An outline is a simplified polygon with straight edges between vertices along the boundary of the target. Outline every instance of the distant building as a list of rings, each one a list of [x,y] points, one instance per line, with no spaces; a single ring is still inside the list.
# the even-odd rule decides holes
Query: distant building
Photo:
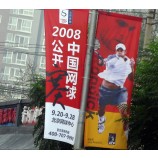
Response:
[[[0,101],[5,99],[5,96],[10,97],[6,99],[18,99],[25,98],[25,95],[23,95],[27,89],[27,85],[25,85],[27,78],[27,73],[37,73],[41,74],[45,77],[45,64],[44,29],[44,25],[43,10],[23,9],[10,9],[6,10],[4,9],[0,9],[0,92]]]

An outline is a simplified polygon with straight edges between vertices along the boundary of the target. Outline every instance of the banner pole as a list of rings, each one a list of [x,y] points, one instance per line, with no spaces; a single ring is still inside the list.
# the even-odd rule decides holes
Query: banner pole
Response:
[[[79,114],[78,124],[76,133],[76,137],[74,147],[74,149],[81,149],[83,145],[83,138],[84,130],[85,116],[86,106],[87,104],[88,88],[90,76],[91,65],[93,49],[94,49],[94,45],[95,39],[96,29],[98,14],[97,10],[91,10],[91,14],[89,26],[88,46],[87,49],[85,65],[85,69],[83,81],[83,87],[82,91],[81,104]]]

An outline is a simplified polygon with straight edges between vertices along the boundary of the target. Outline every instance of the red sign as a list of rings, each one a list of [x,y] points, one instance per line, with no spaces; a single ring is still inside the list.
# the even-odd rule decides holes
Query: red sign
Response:
[[[5,109],[0,109],[0,125],[10,126],[15,124],[16,118],[16,108],[3,108]]]
[[[82,88],[83,81],[84,65],[87,46],[87,40],[88,22],[89,10],[44,10],[45,19],[45,23],[46,51],[46,113],[45,138],[59,140],[67,142],[73,144],[78,118],[78,109],[80,108],[80,104]],[[64,135],[63,137],[60,135]],[[56,128],[53,127],[56,126]]]
[[[45,10],[45,19],[46,35],[45,33],[46,41],[46,71],[47,75],[46,90],[46,102],[60,102],[69,106],[74,107],[79,109],[80,103],[82,85],[84,68],[84,64],[87,45],[86,46],[87,41],[87,37],[88,15],[89,15],[88,10],[83,11],[79,10],[72,10],[72,24],[63,24],[59,23],[59,10]],[[59,93],[60,92],[62,96],[56,101],[55,95]],[[70,91],[64,91],[66,87]]]
[[[85,146],[92,146],[105,148],[126,149],[127,147],[128,130],[128,126],[125,122],[119,121],[122,118],[129,116],[128,110],[130,106],[131,97],[133,84],[133,76],[135,67],[135,63],[137,56],[139,43],[139,39],[141,27],[141,23],[142,19],[137,17],[130,16],[113,13],[99,12],[96,38],[93,57],[92,65],[89,88],[89,93],[87,106],[85,138]]]

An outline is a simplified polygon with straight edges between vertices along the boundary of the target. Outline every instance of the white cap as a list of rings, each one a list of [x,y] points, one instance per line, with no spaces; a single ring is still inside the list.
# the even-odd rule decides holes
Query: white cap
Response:
[[[124,44],[120,43],[116,45],[116,50],[120,48],[123,48],[121,49],[126,50],[126,48]]]

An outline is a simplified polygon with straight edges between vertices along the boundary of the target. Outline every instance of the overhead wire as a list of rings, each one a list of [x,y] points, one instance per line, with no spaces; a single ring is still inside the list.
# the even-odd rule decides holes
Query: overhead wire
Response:
[[[32,55],[39,56],[45,56],[45,45],[35,44],[31,44],[25,45],[17,43],[9,42],[0,42],[1,46],[0,44],[0,54],[4,54],[6,50],[7,51],[11,51],[15,53],[20,53]],[[30,51],[29,48],[33,48],[35,49],[39,48],[40,49],[44,51]],[[25,47],[29,45],[33,45],[37,47]],[[4,44],[13,44],[13,46],[7,46]],[[20,47],[16,47],[15,45],[19,46]]]
[[[45,56],[45,52],[43,51],[39,51],[37,52],[28,50],[31,49],[45,49],[45,45],[37,44],[29,43],[31,44],[22,44],[11,42],[7,42],[7,41],[5,42],[0,42],[0,54],[4,54],[5,52],[3,51],[16,51],[13,53],[20,53],[32,55],[39,56]],[[133,11],[131,12],[130,12],[126,10],[104,10],[107,11],[112,12],[123,13],[132,14],[130,15],[134,14],[132,15],[137,14],[141,14],[143,15],[139,15],[143,17],[143,19],[144,19],[148,18],[145,16],[149,13],[147,12],[139,12],[131,10]],[[20,87],[19,89],[17,88],[15,89],[16,88],[11,88],[9,87],[10,88],[5,88],[5,90],[10,91],[12,89],[12,90],[14,89],[14,93],[17,93],[22,91]],[[23,48],[19,47],[21,46],[24,46],[22,47],[29,49],[27,50],[22,50]],[[6,44],[11,44],[9,45],[13,44],[13,46],[6,46]],[[0,90],[4,90],[4,89],[0,87]],[[15,45],[19,46],[16,48],[15,49]],[[156,15],[158,14],[157,12]]]

